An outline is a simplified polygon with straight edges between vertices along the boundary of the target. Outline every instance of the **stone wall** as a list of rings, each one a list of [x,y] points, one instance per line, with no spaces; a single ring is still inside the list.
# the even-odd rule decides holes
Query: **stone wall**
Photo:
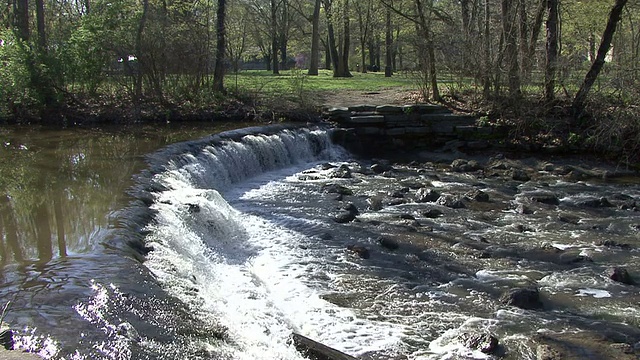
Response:
[[[454,114],[448,109],[438,105],[426,104],[415,104],[402,106],[388,105],[373,106],[369,105],[360,105],[348,107],[336,107],[328,109],[324,112],[324,118],[335,125],[334,141],[346,147],[351,151],[360,154],[370,156],[398,150],[410,150],[432,149],[440,147],[452,141],[458,141],[459,147],[467,147],[473,149],[481,149],[489,146],[488,140],[501,135],[501,129],[479,126],[476,116]]]

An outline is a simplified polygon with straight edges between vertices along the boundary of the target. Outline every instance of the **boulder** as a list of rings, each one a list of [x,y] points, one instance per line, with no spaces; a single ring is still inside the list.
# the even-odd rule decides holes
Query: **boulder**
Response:
[[[365,259],[369,259],[370,258],[370,254],[369,250],[365,247],[360,245],[352,245],[347,245],[347,249],[357,255],[361,258]]]
[[[353,194],[352,190],[344,186],[337,184],[324,184],[322,188],[325,193],[333,193],[343,195],[353,195]]]
[[[399,243],[396,241],[392,239],[385,237],[382,236],[377,239],[377,241],[380,246],[390,250],[397,250],[399,247]]]
[[[499,341],[496,337],[489,333],[464,333],[459,336],[459,338],[464,344],[467,348],[480,351],[486,354],[491,354],[495,353],[498,348]]]
[[[439,217],[443,215],[443,212],[437,209],[430,209],[423,212],[422,211],[422,216],[423,216],[427,218],[435,218]]]
[[[631,245],[627,243],[619,243],[614,240],[603,240],[598,242],[596,245],[599,246],[603,246],[611,248],[630,249]]]
[[[443,194],[438,198],[436,202],[437,204],[456,209],[461,208],[465,208],[465,204],[463,202],[460,197],[450,194]]]
[[[486,193],[479,189],[473,189],[465,194],[465,195],[468,199],[480,202],[489,202],[489,197]]]
[[[378,196],[374,196],[367,199],[368,209],[372,211],[378,211],[382,209],[383,207],[383,203],[382,198]]]
[[[415,201],[420,203],[427,202],[432,202],[437,201],[440,196],[440,194],[435,190],[427,188],[421,188],[416,191],[415,197]]]
[[[337,168],[337,169],[333,170],[331,174],[329,174],[329,178],[352,178],[352,174],[350,169],[346,164],[345,166],[344,164]]]
[[[559,205],[560,201],[558,197],[554,194],[549,192],[539,191],[541,192],[536,192],[528,194],[527,195],[528,198],[532,201],[550,205]]]
[[[381,174],[385,172],[393,170],[392,166],[388,165],[389,164],[375,163],[377,164],[373,164],[370,168],[371,171],[376,174]]]
[[[530,180],[531,179],[529,175],[523,170],[519,169],[513,169],[512,171],[511,178],[516,181],[520,181],[525,182]]]
[[[453,171],[458,172],[469,172],[476,171],[481,169],[481,167],[477,161],[473,160],[460,159],[456,159],[451,163],[451,167]]]
[[[356,219],[356,214],[345,210],[344,210],[340,212],[334,217],[334,221],[338,223],[347,223],[352,221]]]
[[[500,302],[506,305],[513,306],[524,309],[530,310],[543,308],[543,304],[540,299],[540,295],[537,288],[513,288],[504,293],[500,298]]]
[[[621,267],[612,267],[606,270],[606,272],[607,276],[612,280],[618,282],[629,285],[631,285],[635,284],[635,283],[631,277],[626,269]]]
[[[609,202],[607,198],[603,197],[596,199],[591,199],[582,201],[577,204],[578,206],[585,207],[599,208],[606,207],[612,207],[613,205]]]

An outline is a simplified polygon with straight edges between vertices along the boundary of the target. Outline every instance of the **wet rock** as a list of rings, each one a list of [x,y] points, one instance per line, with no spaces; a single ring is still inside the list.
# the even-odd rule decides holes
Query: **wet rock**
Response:
[[[614,343],[609,346],[614,350],[614,351],[619,352],[626,354],[633,354],[635,351],[632,345],[625,343]]]
[[[602,197],[598,199],[591,199],[582,201],[577,204],[578,206],[587,207],[597,208],[608,207],[612,207],[613,205],[609,202],[607,198],[603,197]]]
[[[298,180],[303,181],[310,181],[319,180],[323,177],[321,177],[318,175],[307,174],[303,174],[303,175],[298,176]]]
[[[406,193],[404,190],[400,189],[401,190],[394,190],[388,193],[389,196],[393,198],[404,198],[404,197]]]
[[[385,237],[381,236],[376,240],[377,242],[380,246],[390,250],[397,250],[399,247],[399,243],[396,241],[392,239]]]
[[[429,209],[425,211],[421,213],[421,215],[427,218],[435,218],[439,217],[443,215],[442,211],[441,211],[437,209]]]
[[[530,209],[530,208],[523,204],[518,204],[516,207],[515,211],[517,214],[528,215],[533,214],[533,210]]]
[[[372,211],[378,211],[382,209],[383,207],[383,202],[381,197],[374,196],[376,197],[371,197],[367,199],[368,209]]]
[[[489,195],[483,191],[479,189],[473,189],[465,194],[465,195],[468,199],[480,202],[489,202]]]
[[[600,241],[595,245],[599,246],[603,246],[611,248],[630,249],[632,245],[625,243],[619,243],[614,240],[602,240],[604,241]]]
[[[200,206],[196,204],[187,204],[188,208],[188,211],[190,214],[199,213],[201,210]]]
[[[320,165],[321,169],[326,171],[327,170],[331,169],[336,168],[336,166],[330,163],[324,163]]]
[[[122,322],[124,323],[120,323],[117,327],[117,332],[116,330],[117,335],[124,337],[134,342],[138,342],[142,339],[137,330],[131,324],[127,322]]]
[[[452,171],[459,172],[471,172],[476,171],[481,169],[480,165],[477,161],[473,160],[459,159],[455,159],[451,164]]]
[[[465,205],[461,199],[457,196],[450,194],[443,194],[437,199],[436,203],[440,205],[456,209],[461,208],[465,208]]]
[[[360,245],[349,245],[348,244],[347,249],[357,255],[361,258],[365,259],[369,259],[370,258],[370,254],[369,250],[365,247]]]
[[[353,194],[352,190],[344,186],[337,184],[324,184],[322,188],[325,193],[333,193],[343,195],[353,195]]]
[[[491,354],[495,353],[498,348],[499,341],[496,337],[491,334],[487,333],[464,333],[459,336],[459,338],[467,348],[480,351],[486,354]]]
[[[558,349],[556,349],[546,344],[542,344],[537,346],[536,351],[536,360],[560,360],[565,359],[565,354]]]
[[[563,252],[563,250],[557,247],[556,247],[549,243],[545,243],[541,246],[541,250],[548,253],[559,253]]]
[[[575,225],[579,224],[581,218],[575,215],[571,214],[561,213],[562,214],[558,214],[558,220],[561,222],[567,223]]]
[[[519,308],[532,310],[535,309],[540,309],[544,306],[541,301],[539,292],[537,288],[515,288],[509,290],[503,294],[500,298],[500,302],[506,305],[514,306]]]
[[[388,204],[391,206],[399,205],[405,203],[405,199],[403,198],[391,198],[393,199],[389,200]]]
[[[440,196],[440,194],[436,191],[432,189],[426,188],[421,188],[416,191],[415,197],[415,201],[420,203],[437,201]]]
[[[333,235],[329,234],[331,233],[324,232],[318,236],[321,240],[329,240],[333,239]]]
[[[569,253],[564,253],[560,255],[559,260],[561,264],[568,264],[566,265],[575,264],[589,262],[593,262],[593,259],[586,255],[581,254]]]
[[[533,193],[527,194],[527,197],[532,201],[545,204],[554,205],[559,205],[560,201],[558,197],[554,194],[549,192],[537,192]]]
[[[13,350],[14,344],[13,335],[13,331],[9,329],[6,329],[1,332],[0,333],[0,346],[2,346],[7,350]]]
[[[414,216],[410,214],[405,213],[397,215],[399,216],[397,217],[404,220],[416,220]]]
[[[377,164],[373,164],[370,168],[371,171],[376,174],[381,174],[385,172],[393,170],[392,166],[388,165],[389,164],[375,163]]]
[[[606,270],[607,277],[608,276],[611,280],[618,282],[629,285],[633,285],[635,283],[631,277],[626,269],[621,267],[612,267]]]
[[[343,164],[338,168],[334,170],[330,175],[329,173],[329,178],[352,178],[352,174],[350,169],[347,165]]]
[[[516,181],[520,181],[525,182],[530,180],[531,179],[529,175],[523,170],[519,169],[513,169],[511,174],[511,178]]]
[[[352,221],[356,219],[356,214],[349,211],[344,210],[340,212],[334,217],[334,221],[338,223],[347,223]]]

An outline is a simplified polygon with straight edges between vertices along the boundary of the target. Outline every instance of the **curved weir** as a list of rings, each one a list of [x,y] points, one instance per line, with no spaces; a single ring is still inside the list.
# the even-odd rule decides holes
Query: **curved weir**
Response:
[[[170,293],[200,312],[205,313],[226,328],[230,341],[221,343],[215,353],[237,359],[302,359],[289,340],[292,331],[303,333],[335,348],[355,355],[390,348],[398,343],[401,326],[371,320],[321,298],[321,290],[314,283],[329,282],[330,276],[322,258],[308,251],[301,251],[310,241],[307,230],[323,226],[318,220],[296,218],[281,211],[296,204],[285,204],[295,187],[295,174],[324,162],[345,160],[347,155],[343,149],[332,145],[325,130],[283,129],[269,135],[269,129],[260,128],[260,135],[245,131],[225,134],[196,143],[184,144],[165,151],[178,153],[165,162],[164,169],[153,176],[152,182],[165,190],[153,193],[155,217],[146,230],[145,245],[153,249],[147,256],[146,265]],[[168,155],[159,152],[155,161]],[[278,209],[270,210],[271,204],[277,204]]]

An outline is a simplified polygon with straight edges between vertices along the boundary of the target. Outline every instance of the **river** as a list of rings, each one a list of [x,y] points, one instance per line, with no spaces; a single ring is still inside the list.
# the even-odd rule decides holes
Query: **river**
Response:
[[[611,280],[606,271],[617,265],[636,277],[640,272],[640,220],[635,203],[640,197],[640,181],[634,176],[617,177],[616,170],[565,159],[537,159],[495,154],[477,157],[481,166],[462,170],[451,167],[458,154],[424,153],[412,159],[378,160],[357,158],[331,142],[328,129],[272,126],[228,131],[237,123],[188,127],[138,127],[126,130],[54,130],[18,128],[0,129],[1,247],[0,299],[11,302],[5,321],[16,331],[16,346],[51,359],[303,359],[288,339],[293,331],[362,359],[467,359],[482,358],[533,359],[547,347],[584,358],[632,358],[640,340],[639,287]],[[506,291],[521,287],[540,289],[542,307],[528,310],[505,304],[499,297]],[[490,355],[464,341],[468,335],[488,333],[499,340],[500,346]],[[516,167],[532,176],[528,181],[508,175]],[[441,200],[449,197],[460,202],[456,204]]]

